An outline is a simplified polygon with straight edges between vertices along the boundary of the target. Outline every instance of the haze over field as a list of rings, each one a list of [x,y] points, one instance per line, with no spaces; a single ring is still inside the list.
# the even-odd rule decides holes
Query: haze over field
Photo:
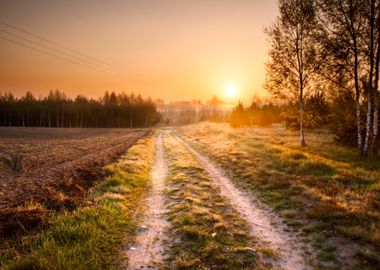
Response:
[[[0,269],[89,269],[258,270],[378,270],[380,261],[380,0],[71,0],[2,0],[0,4]]]
[[[205,100],[215,95],[229,101],[248,100],[255,94],[265,94],[263,87],[265,80],[265,64],[267,57],[268,46],[263,28],[274,21],[277,10],[276,1],[245,0],[233,1],[220,0],[194,1],[178,1],[172,0],[158,1],[144,0],[122,1],[118,0],[106,1],[97,0],[73,1],[22,0],[20,1],[0,1],[0,17],[2,21],[62,45],[103,61],[113,66],[104,66],[100,62],[96,62],[96,70],[53,57],[9,41],[9,39],[34,47],[39,47],[11,34],[17,34],[37,42],[41,41],[0,23],[0,91],[11,91],[19,97],[29,90],[37,96],[47,94],[50,89],[59,89],[73,97],[79,93],[91,97],[99,97],[107,90],[134,92],[154,98],[161,98],[168,101],[200,99]],[[120,77],[102,71],[121,71],[126,76]],[[237,95],[230,95],[230,88],[236,88]],[[41,48],[44,52],[56,54],[58,52]],[[44,45],[52,45],[42,41]]]

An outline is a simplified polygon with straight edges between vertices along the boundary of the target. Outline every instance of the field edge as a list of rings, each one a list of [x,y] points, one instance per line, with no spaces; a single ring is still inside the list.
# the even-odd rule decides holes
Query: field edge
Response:
[[[48,228],[32,239],[25,237],[19,241],[15,247],[2,254],[0,258],[0,265],[5,269],[117,269],[125,258],[120,258],[120,251],[126,245],[132,242],[137,232],[137,222],[135,217],[140,207],[140,202],[150,187],[150,171],[154,161],[154,135],[150,134],[139,140],[115,163],[105,166],[102,171],[102,180],[95,185],[88,193],[87,199],[84,205],[71,212],[64,212],[51,217]]]

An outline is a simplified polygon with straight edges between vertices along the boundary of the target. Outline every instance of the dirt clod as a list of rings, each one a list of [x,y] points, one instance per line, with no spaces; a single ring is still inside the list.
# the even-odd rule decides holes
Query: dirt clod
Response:
[[[28,230],[34,229],[39,226],[45,222],[47,217],[46,212],[41,209],[15,209],[9,208],[7,209],[2,209],[0,212],[0,230],[3,234],[8,235],[13,235],[19,232],[25,232]]]
[[[13,153],[12,156],[12,170],[15,172],[21,172],[23,171],[23,167],[22,160],[23,156],[19,153]]]

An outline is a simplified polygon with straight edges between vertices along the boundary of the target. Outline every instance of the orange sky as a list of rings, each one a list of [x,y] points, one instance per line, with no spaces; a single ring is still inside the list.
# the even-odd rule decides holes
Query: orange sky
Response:
[[[277,0],[117,0],[92,0],[70,1],[46,0],[1,0],[0,5],[0,20],[118,67],[127,77],[120,77],[101,71],[95,70],[52,57],[0,39],[0,91],[11,91],[17,95],[22,95],[29,89],[37,96],[57,88],[72,96],[80,93],[92,97],[98,97],[107,90],[133,92],[154,98],[162,98],[168,101],[198,99],[208,100],[214,94],[226,99],[223,89],[229,85],[237,87],[239,99],[248,100],[255,94],[263,94],[268,44],[263,28],[274,21],[277,11]],[[5,33],[3,30],[37,41],[39,41],[0,23],[0,37],[14,40],[26,44],[30,43]],[[43,51],[50,51],[42,47]]]

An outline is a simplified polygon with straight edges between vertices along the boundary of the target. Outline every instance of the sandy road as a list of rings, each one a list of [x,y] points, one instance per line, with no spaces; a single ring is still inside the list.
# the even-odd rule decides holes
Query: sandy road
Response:
[[[205,157],[198,152],[188,143],[176,135],[174,135],[176,139],[188,149],[206,169],[209,174],[220,188],[221,194],[227,198],[233,207],[247,222],[250,226],[252,236],[259,240],[261,246],[271,248],[279,251],[280,255],[276,260],[269,260],[276,269],[296,270],[307,269],[311,269],[311,267],[305,263],[304,252],[305,248],[310,249],[310,247],[305,247],[302,242],[298,238],[287,231],[285,226],[277,216],[267,209],[256,199],[252,196],[236,188],[230,179],[225,175],[221,169],[212,164],[209,159]]]
[[[165,257],[165,253],[166,247],[165,243],[167,239],[166,235],[164,233],[170,224],[164,217],[166,209],[164,203],[164,197],[163,193],[164,187],[164,181],[167,174],[167,164],[164,154],[162,133],[157,135],[156,146],[155,163],[151,173],[152,188],[146,200],[145,204],[147,209],[144,215],[136,241],[134,245],[128,248],[126,254],[129,259],[127,269],[133,270],[140,269],[158,269],[160,265]]]

